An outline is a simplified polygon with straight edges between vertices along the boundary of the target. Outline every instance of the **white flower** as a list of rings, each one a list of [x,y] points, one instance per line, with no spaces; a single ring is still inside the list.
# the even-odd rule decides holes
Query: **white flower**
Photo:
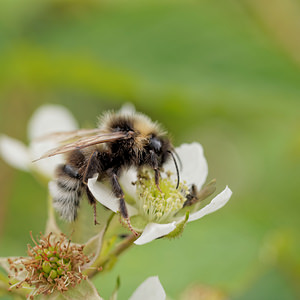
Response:
[[[158,276],[154,276],[146,279],[135,291],[129,299],[130,300],[142,300],[140,299],[147,300],[165,300],[166,298],[166,294],[158,278]]]
[[[198,143],[184,144],[177,148],[176,151],[183,167],[180,170],[180,185],[177,191],[175,187],[177,181],[175,165],[172,161],[168,162],[164,167],[164,172],[160,181],[160,186],[163,193],[159,193],[150,175],[151,180],[145,181],[139,179],[135,170],[131,169],[122,176],[120,180],[123,188],[129,196],[135,200],[135,204],[131,205],[127,204],[128,210],[133,227],[138,231],[142,232],[141,236],[134,243],[140,245],[149,242],[157,238],[170,234],[184,224],[201,218],[219,209],[225,205],[230,198],[232,194],[231,190],[227,187],[219,194],[207,205],[201,209],[197,210],[199,206],[195,205],[190,207],[189,215],[180,214],[190,190],[193,185],[200,191],[206,179],[208,171],[207,163],[203,153],[202,146]],[[119,199],[114,196],[109,187],[102,183],[97,181],[97,177],[88,180],[88,187],[98,201],[110,209],[116,212],[119,210]],[[133,221],[135,218],[144,220],[144,224],[140,224],[141,228],[137,228]],[[133,186],[132,182],[137,182]]]
[[[56,166],[64,160],[61,156],[56,156],[48,159],[42,160],[32,163],[33,160],[38,158],[47,151],[57,146],[56,142],[52,140],[38,140],[38,138],[53,132],[76,130],[78,126],[76,121],[67,109],[59,105],[43,105],[35,111],[28,124],[28,134],[29,146],[25,146],[22,142],[2,134],[0,137],[0,155],[7,163],[16,168],[25,171],[35,171],[48,178],[52,177]]]

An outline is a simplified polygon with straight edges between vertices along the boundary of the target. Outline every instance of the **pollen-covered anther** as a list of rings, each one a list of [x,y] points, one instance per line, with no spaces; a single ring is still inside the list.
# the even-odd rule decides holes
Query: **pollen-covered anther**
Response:
[[[83,246],[73,244],[62,234],[57,237],[51,236],[51,232],[48,236],[43,236],[41,233],[39,240],[35,241],[31,234],[35,247],[28,245],[28,257],[24,258],[13,259],[7,259],[11,269],[16,273],[9,279],[16,282],[11,285],[10,289],[15,288],[27,287],[32,289],[30,296],[31,300],[35,295],[42,294],[46,295],[50,294],[56,290],[63,292],[68,290],[68,286],[74,286],[87,278],[80,272],[83,265],[89,262],[89,258],[83,253]],[[21,271],[26,271],[26,277],[21,281],[17,281],[18,275]]]
[[[159,183],[161,191],[159,191],[154,183],[155,182],[154,175],[149,169],[140,171],[136,185],[140,201],[139,205],[140,211],[145,218],[151,222],[164,223],[174,216],[178,211],[182,209],[187,196],[189,194],[189,190],[187,186],[184,182],[179,184],[179,186],[176,190],[176,184],[171,178],[171,173],[165,178],[161,178]]]

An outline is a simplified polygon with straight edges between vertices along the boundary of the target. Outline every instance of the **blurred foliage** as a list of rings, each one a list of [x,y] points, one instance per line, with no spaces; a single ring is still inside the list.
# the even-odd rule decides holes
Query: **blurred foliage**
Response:
[[[203,144],[210,169],[208,180],[216,177],[219,192],[227,183],[234,193],[228,205],[219,212],[189,225],[180,239],[173,241],[156,241],[148,245],[137,247],[126,253],[111,273],[96,278],[95,282],[101,295],[107,298],[114,288],[117,275],[121,275],[120,297],[125,300],[147,276],[158,274],[169,296],[175,299],[191,284],[213,290],[234,300],[259,299],[299,299],[300,259],[299,219],[300,121],[300,58],[300,0],[271,1],[265,0],[133,1],[67,0],[1,0],[0,8],[0,131],[26,142],[26,124],[33,111],[43,103],[60,103],[69,108],[84,127],[92,127],[103,110],[118,109],[124,102],[132,102],[141,111],[160,121],[170,132],[175,144],[197,140]],[[0,160],[0,256],[24,254],[31,230],[37,233],[45,227],[47,191],[29,175],[13,170]]]

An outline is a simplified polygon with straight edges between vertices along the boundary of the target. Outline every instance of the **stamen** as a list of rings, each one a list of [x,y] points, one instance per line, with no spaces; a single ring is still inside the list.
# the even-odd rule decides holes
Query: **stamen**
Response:
[[[175,183],[171,180],[171,174],[168,173],[166,178],[161,178],[160,183],[162,193],[158,192],[158,191],[155,185],[155,176],[151,170],[147,170],[140,171],[136,185],[140,200],[139,203],[139,208],[142,215],[144,215],[147,220],[152,221],[159,223],[165,223],[169,220],[182,208],[183,204],[186,200],[186,197],[189,192],[188,187],[183,183],[179,183],[179,186],[177,190]]]

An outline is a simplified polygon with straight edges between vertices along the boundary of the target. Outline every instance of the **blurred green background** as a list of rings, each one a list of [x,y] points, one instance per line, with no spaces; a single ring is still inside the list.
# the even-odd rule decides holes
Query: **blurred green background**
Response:
[[[114,287],[117,275],[121,276],[120,299],[126,299],[147,276],[158,275],[168,295],[174,299],[228,299],[239,300],[262,299],[300,299],[300,241],[299,237],[300,183],[300,0],[222,0],[174,1],[28,0],[2,0],[0,5],[0,132],[26,142],[26,125],[35,109],[45,103],[56,103],[64,105],[73,113],[83,127],[93,127],[99,114],[107,109],[119,109],[124,102],[132,102],[138,110],[163,123],[172,136],[175,146],[185,142],[199,141],[203,145],[209,168],[208,180],[216,177],[219,192],[228,184],[234,192],[230,202],[220,211],[188,225],[182,237],[174,241],[158,240],[147,245],[135,247],[125,254],[110,274],[98,276],[94,281],[100,294],[107,299]],[[0,256],[25,255],[30,230],[37,233],[45,227],[47,191],[31,175],[11,168],[0,159]],[[200,298],[204,291],[211,295]]]

